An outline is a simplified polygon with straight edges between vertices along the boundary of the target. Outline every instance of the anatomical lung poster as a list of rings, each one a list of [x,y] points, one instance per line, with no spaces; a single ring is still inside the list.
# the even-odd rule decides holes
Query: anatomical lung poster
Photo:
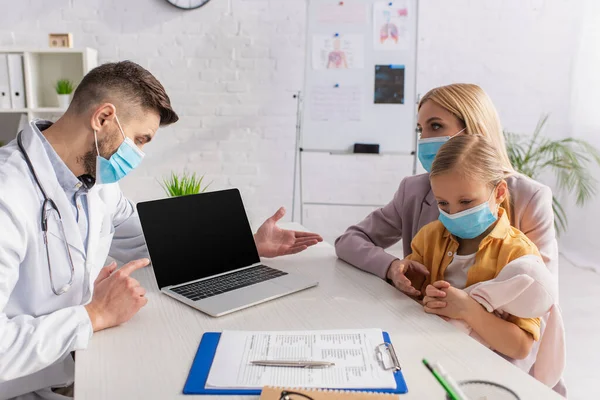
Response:
[[[409,12],[407,0],[397,0],[392,2],[386,1],[374,3],[373,15],[374,31],[374,46],[375,50],[394,50],[407,49],[409,44],[409,31],[408,27],[409,19]]]

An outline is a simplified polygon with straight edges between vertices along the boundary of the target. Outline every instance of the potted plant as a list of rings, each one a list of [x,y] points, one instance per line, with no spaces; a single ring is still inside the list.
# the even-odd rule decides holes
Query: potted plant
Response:
[[[542,130],[548,119],[548,115],[544,115],[540,119],[532,135],[521,135],[508,132],[504,132],[508,154],[511,162],[515,170],[533,179],[537,179],[546,172],[552,172],[556,178],[557,188],[557,194],[565,192],[575,196],[577,206],[582,206],[596,194],[597,182],[590,173],[590,164],[596,163],[600,166],[600,153],[596,148],[584,140],[573,138],[554,140],[540,136]],[[563,206],[557,199],[557,196],[553,196],[553,209],[555,217],[554,223],[558,235],[566,230],[568,222]]]
[[[59,108],[64,109],[68,108],[71,99],[71,95],[74,89],[73,83],[67,79],[61,79],[56,82],[55,88],[57,95]]]
[[[189,174],[185,172],[181,174],[172,173],[170,177],[163,179],[162,186],[166,193],[170,197],[175,197],[196,194],[205,192],[212,182],[203,186],[204,175],[198,177],[195,173]]]

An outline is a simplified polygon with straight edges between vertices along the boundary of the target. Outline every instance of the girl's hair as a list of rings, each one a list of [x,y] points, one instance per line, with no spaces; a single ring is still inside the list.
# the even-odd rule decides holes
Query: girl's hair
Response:
[[[491,189],[495,188],[498,184],[511,175],[514,171],[505,167],[496,146],[487,138],[481,135],[460,135],[452,138],[440,148],[433,162],[430,177],[438,176],[453,170],[458,172],[467,178],[486,183]],[[510,200],[508,190],[507,195],[501,205],[506,211],[507,216],[510,220]]]
[[[427,101],[432,101],[447,110],[463,122],[466,128],[464,134],[468,135],[481,134],[490,140],[497,150],[499,154],[498,156],[507,170],[514,171],[507,153],[504,137],[498,114],[489,96],[478,86],[474,84],[468,84],[458,83],[445,86],[438,87],[431,90],[423,96],[419,103],[418,109]]]

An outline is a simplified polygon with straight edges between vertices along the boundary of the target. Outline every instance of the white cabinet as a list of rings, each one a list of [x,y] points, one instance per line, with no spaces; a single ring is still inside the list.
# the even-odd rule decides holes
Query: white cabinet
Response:
[[[18,58],[22,59],[22,77],[18,76],[8,77],[8,85],[13,96],[25,96],[24,103],[20,97],[16,108],[11,104],[0,108],[0,142],[6,143],[14,138],[19,128],[25,121],[37,118],[55,120],[63,114],[65,109],[59,108],[55,87],[56,82],[60,79],[69,79],[76,87],[82,79],[85,74],[98,65],[96,50],[89,48],[79,49],[63,48],[52,48],[36,50],[5,48],[0,48],[0,62],[8,59],[11,54],[13,60]],[[12,93],[13,89],[18,88],[20,83],[24,88],[24,93]],[[4,82],[0,80],[0,89],[4,89]],[[15,81],[10,88],[11,79]],[[4,74],[0,73],[1,80]],[[0,72],[4,71],[0,67]]]

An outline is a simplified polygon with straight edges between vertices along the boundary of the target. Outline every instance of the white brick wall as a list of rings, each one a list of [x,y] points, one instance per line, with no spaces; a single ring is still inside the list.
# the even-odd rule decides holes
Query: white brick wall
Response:
[[[600,66],[600,52],[590,49],[597,49],[600,45],[600,26],[598,22],[600,15],[600,3],[595,0],[584,0],[585,10],[583,23],[581,24],[582,38],[577,47],[573,65],[573,84],[571,101],[570,118],[573,130],[572,136],[586,140],[600,150],[600,123],[597,117],[600,100],[600,77],[598,73]],[[579,207],[572,201],[563,203],[567,212],[570,230],[561,239],[562,249],[567,257],[577,265],[594,269],[600,273],[600,263],[597,243],[598,231],[598,221],[600,221],[600,192],[584,207]],[[600,181],[600,167],[594,166],[590,173]]]
[[[73,32],[76,47],[87,46],[99,49],[100,62],[130,59],[150,69],[166,87],[182,120],[174,126],[164,129],[147,149],[147,157],[141,167],[123,182],[123,191],[136,201],[163,196],[157,180],[173,171],[188,170],[206,174],[214,189],[237,186],[241,189],[252,220],[256,223],[284,204],[291,211],[291,202],[295,128],[295,102],[291,95],[303,86],[305,0],[213,0],[201,9],[187,12],[176,9],[162,0],[54,0],[0,0],[4,11],[0,16],[0,45],[46,47],[48,32]],[[567,134],[571,59],[577,34],[578,2],[571,0],[421,0],[420,4],[418,92],[423,93],[434,86],[459,81],[474,82],[483,86],[496,102],[506,127],[518,131],[532,131],[540,112],[553,112],[549,133],[556,136]],[[410,162],[396,157],[317,157],[306,157],[307,198],[313,201],[345,201],[383,202],[390,198],[402,177],[410,172]],[[333,210],[327,207],[307,208],[306,225],[322,231],[329,240],[370,210],[362,208]],[[336,174],[328,177],[322,171],[331,171]]]

